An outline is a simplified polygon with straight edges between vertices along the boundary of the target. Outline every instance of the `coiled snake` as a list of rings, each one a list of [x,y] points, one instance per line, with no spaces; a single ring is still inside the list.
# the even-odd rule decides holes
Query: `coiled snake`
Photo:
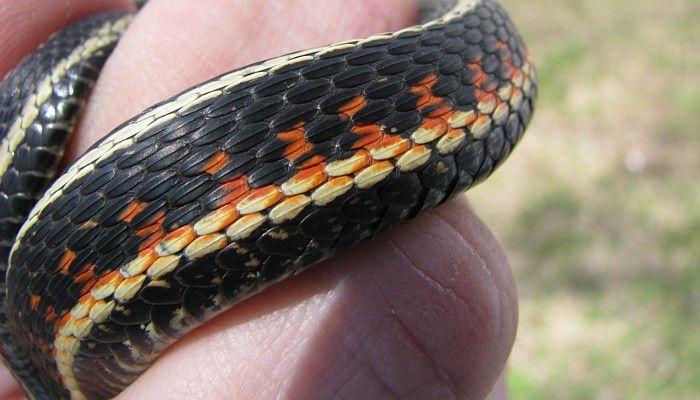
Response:
[[[118,12],[93,16],[58,33],[4,78],[0,87],[0,354],[31,398],[111,398],[123,390],[172,342],[220,311],[301,270],[444,201],[484,180],[510,154],[532,116],[536,75],[523,42],[503,9],[493,0],[422,1],[423,24],[398,31],[291,54],[242,68],[204,82],[148,109],[115,129],[54,180],[64,147],[99,70],[134,16]]]

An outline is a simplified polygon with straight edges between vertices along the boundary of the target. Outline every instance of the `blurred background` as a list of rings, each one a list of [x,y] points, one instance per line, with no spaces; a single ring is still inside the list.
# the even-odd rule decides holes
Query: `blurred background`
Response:
[[[502,242],[514,270],[520,294],[520,326],[507,377],[509,391],[513,399],[615,399],[700,398],[700,0],[501,0],[518,26],[538,66],[540,95],[532,125],[509,161],[484,185],[469,192],[473,205]]]

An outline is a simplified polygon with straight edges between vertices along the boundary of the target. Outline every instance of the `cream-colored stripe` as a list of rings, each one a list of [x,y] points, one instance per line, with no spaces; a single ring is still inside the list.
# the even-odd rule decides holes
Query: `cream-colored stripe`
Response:
[[[221,76],[200,86],[188,90],[176,96],[170,101],[139,116],[113,133],[97,147],[87,153],[73,164],[67,172],[51,185],[45,194],[32,210],[27,220],[18,233],[12,253],[16,250],[17,245],[30,227],[36,222],[41,211],[51,202],[55,200],[70,183],[84,175],[94,161],[109,157],[116,150],[127,147],[133,143],[143,134],[151,128],[155,127],[160,118],[171,113],[178,113],[184,110],[195,106],[206,100],[211,98],[211,93],[221,90],[229,90],[249,81],[263,76],[272,71],[333,51],[351,46],[386,38],[387,34],[379,34],[365,39],[348,41],[326,47],[306,50],[269,60],[258,65],[232,72]],[[445,23],[460,17],[477,6],[483,0],[460,0],[453,9],[441,17],[425,24],[404,29],[390,35],[394,37],[402,32],[413,31],[421,31],[436,24]]]
[[[347,45],[341,44],[320,49],[310,50],[278,58],[247,69],[231,73],[179,95],[169,102],[135,118],[132,122],[117,130],[106,140],[78,160],[69,171],[50,187],[45,196],[34,209],[19,234],[16,243],[36,221],[41,210],[61,195],[64,187],[90,171],[95,162],[112,154],[115,150],[129,145],[145,132],[170,116],[214,97],[215,93],[263,76],[269,71]],[[54,342],[57,366],[73,398],[84,398],[75,379],[73,363],[81,340],[98,321],[104,320],[107,314],[134,295],[147,283],[168,283],[156,280],[165,273],[175,268],[183,255],[188,256],[187,250],[180,249],[174,253],[147,260],[145,253],[140,255],[139,264],[126,264],[121,268],[115,268],[119,275],[99,287],[95,287],[87,296],[92,296],[87,303],[79,303],[71,311],[68,321],[59,329]],[[250,234],[266,220],[278,220],[301,210],[314,197],[296,196],[303,200],[296,205],[284,206],[285,196],[266,206],[267,216],[258,213],[241,216],[227,226],[219,226],[221,232],[226,232],[228,236],[207,231],[207,235],[198,238],[212,238],[202,245],[193,247],[190,256],[200,257],[207,253],[220,249],[230,241],[243,238]],[[422,146],[421,154],[410,161],[398,161],[403,153],[394,155],[391,160],[380,161],[335,179],[347,179],[347,183],[338,186],[344,191],[354,185],[368,188],[394,169],[394,165],[398,162],[401,166],[418,165],[428,159],[430,150]],[[450,12],[444,19],[455,18],[476,5],[481,0],[467,0],[458,3],[458,10]],[[151,337],[164,348],[172,340],[162,336],[152,323],[145,328]],[[170,321],[174,328],[182,328],[182,322],[188,318],[186,310],[182,309],[179,316]],[[410,148],[417,145],[412,140]],[[200,220],[206,220],[210,215],[206,215]],[[243,220],[249,221],[242,226]],[[85,304],[90,305],[88,312]],[[17,243],[11,251],[16,250]]]
[[[60,81],[65,77],[67,70],[107,45],[118,40],[120,34],[126,27],[132,16],[126,16],[119,20],[106,23],[96,31],[98,35],[90,38],[76,48],[64,59],[59,62],[52,70],[39,81],[35,92],[25,102],[21,112],[11,125],[5,137],[0,144],[0,176],[4,175],[12,163],[14,153],[24,140],[26,131],[36,119],[41,106],[49,97],[53,90],[52,85]]]

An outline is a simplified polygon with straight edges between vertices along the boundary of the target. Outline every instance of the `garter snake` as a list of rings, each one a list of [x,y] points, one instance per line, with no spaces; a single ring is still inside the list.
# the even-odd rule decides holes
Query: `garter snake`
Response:
[[[142,112],[113,130],[58,177],[58,167],[68,139],[100,69],[134,15],[122,13],[98,14],[58,32],[8,74],[0,84],[0,354],[31,398],[113,398],[140,375],[162,351],[189,330],[232,305],[305,268],[439,204],[484,180],[511,152],[531,118],[536,91],[534,70],[523,42],[503,8],[492,0],[422,1],[422,24],[394,32],[294,53],[238,69],[195,86]]]

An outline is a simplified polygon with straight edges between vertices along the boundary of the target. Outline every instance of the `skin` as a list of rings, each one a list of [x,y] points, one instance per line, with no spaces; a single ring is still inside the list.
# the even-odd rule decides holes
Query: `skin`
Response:
[[[120,399],[153,398],[457,398],[461,399],[502,398],[506,396],[499,378],[514,340],[517,322],[517,299],[510,267],[495,238],[461,196],[369,242],[339,255],[240,304],[192,332],[165,352],[147,372],[121,395]],[[102,72],[68,153],[70,161],[117,125],[153,103],[212,76],[275,55],[403,27],[416,21],[417,7],[411,0],[311,1],[256,2],[241,0],[209,0],[204,8],[197,2],[151,0],[129,29]],[[55,30],[83,16],[105,10],[130,9],[127,0],[45,2],[40,0],[9,0],[0,4],[0,37],[18,37],[12,41],[4,41],[0,50],[0,77],[5,74]],[[22,398],[7,371],[0,369],[0,400]]]

